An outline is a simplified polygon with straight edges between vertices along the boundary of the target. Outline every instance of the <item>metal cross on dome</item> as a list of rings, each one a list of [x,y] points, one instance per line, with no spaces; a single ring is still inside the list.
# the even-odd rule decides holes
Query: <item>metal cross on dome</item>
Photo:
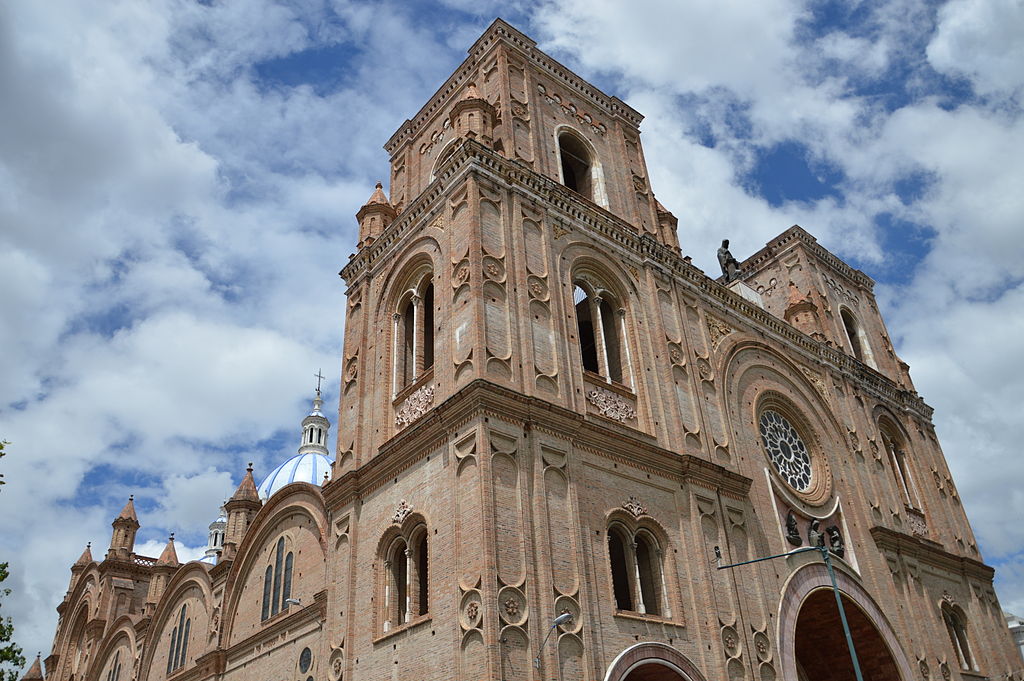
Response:
[[[322,374],[322,369],[318,369],[318,373],[314,375],[318,380],[316,391],[319,396],[321,389],[321,381],[325,378]]]

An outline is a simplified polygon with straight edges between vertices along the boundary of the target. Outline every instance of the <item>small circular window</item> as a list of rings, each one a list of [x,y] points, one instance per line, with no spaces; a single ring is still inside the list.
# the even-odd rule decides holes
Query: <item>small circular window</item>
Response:
[[[306,673],[310,668],[312,660],[312,651],[307,647],[301,651],[299,659],[299,668],[301,673]]]
[[[776,411],[767,408],[760,416],[759,428],[763,445],[771,462],[777,471],[788,484],[799,492],[806,492],[811,489],[812,469],[809,452],[798,431],[786,418]]]

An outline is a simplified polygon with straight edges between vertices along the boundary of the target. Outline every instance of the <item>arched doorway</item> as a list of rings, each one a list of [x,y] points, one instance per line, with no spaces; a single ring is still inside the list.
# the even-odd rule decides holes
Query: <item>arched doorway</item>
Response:
[[[704,677],[690,660],[677,649],[664,643],[646,642],[634,645],[620,652],[608,667],[603,681],[705,681]]]
[[[797,569],[789,579],[781,600],[778,623],[779,648],[782,671],[780,678],[796,681],[854,681],[855,677],[829,576],[824,564],[815,561]],[[912,681],[915,676],[888,620],[855,576],[834,565],[836,583],[842,595],[844,608],[851,631],[864,679],[874,681]]]
[[[856,681],[833,590],[823,588],[813,592],[803,601],[798,618],[795,635],[795,651],[799,681]],[[901,681],[894,659],[880,633],[863,611],[852,600],[844,596],[843,604],[863,676],[874,681]]]

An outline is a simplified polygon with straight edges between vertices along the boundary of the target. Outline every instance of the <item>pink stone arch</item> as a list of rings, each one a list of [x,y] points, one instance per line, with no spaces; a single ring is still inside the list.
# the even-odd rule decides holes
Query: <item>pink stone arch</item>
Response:
[[[795,635],[797,620],[803,603],[812,592],[826,587],[830,592],[832,587],[825,564],[812,563],[799,568],[789,579],[780,602],[777,633],[778,647],[781,659],[781,679],[797,679]],[[874,600],[855,578],[833,566],[837,585],[842,594],[856,604],[875,628],[887,647],[902,679],[908,681],[915,678],[907,659],[892,627]]]
[[[657,642],[646,642],[636,644],[625,649],[618,654],[609,666],[603,681],[622,681],[631,672],[642,665],[653,664],[665,666],[679,674],[686,681],[706,681],[705,677],[690,660],[675,648],[666,644]]]

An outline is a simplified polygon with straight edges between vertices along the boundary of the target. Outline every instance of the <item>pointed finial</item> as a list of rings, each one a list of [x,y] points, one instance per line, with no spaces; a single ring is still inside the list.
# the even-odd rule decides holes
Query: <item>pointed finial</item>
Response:
[[[318,379],[317,382],[316,393],[319,398],[321,391],[321,381],[325,378],[322,374],[322,369],[318,369],[318,373],[313,376]],[[378,187],[380,187],[380,183],[378,183]]]
[[[253,462],[248,462],[248,465],[246,470],[251,473],[253,470]]]
[[[328,481],[329,475],[329,473],[325,471],[323,479],[325,485]]]
[[[91,549],[91,542],[87,542],[87,549]]]
[[[134,496],[132,493],[129,497],[129,501],[133,501],[134,500]]]
[[[175,533],[171,531],[168,542],[174,542]]]

